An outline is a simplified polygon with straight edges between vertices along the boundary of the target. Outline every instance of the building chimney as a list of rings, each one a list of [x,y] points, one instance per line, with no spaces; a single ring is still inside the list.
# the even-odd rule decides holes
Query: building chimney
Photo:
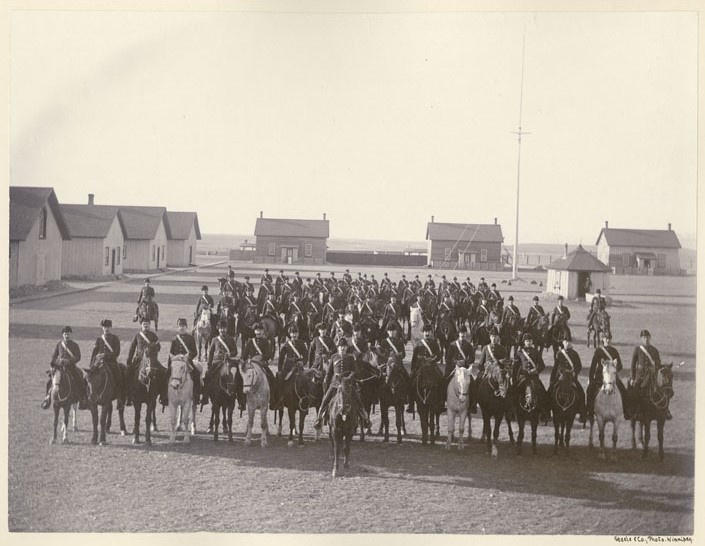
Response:
[[[495,217],[494,220],[494,225],[497,225],[497,217]]]
[[[325,222],[326,218],[326,214],[324,211],[323,215],[323,219]]]
[[[669,221],[668,226],[668,231],[669,231],[673,230],[671,228],[671,224]]]
[[[431,223],[434,223],[434,218],[435,218],[432,214],[431,219]]]
[[[564,258],[567,258],[568,250],[568,244],[566,243],[565,242]]]
[[[260,211],[260,218],[263,218],[263,211]]]
[[[93,193],[89,193],[88,196],[88,203],[89,205],[93,205],[94,203],[94,195]]]
[[[608,221],[605,221],[605,229],[608,229]]]

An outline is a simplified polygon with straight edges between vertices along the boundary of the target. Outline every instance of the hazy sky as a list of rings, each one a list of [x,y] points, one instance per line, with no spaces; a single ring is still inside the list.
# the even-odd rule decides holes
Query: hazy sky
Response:
[[[681,234],[695,234],[697,17],[693,13],[537,14],[465,13],[351,14],[43,12],[16,12],[11,15],[11,184],[54,186],[61,203],[85,202],[89,191],[99,204],[163,205],[173,210],[197,210],[203,233],[252,233],[260,209],[267,217],[320,218],[327,212],[333,237],[424,240],[427,220],[490,223],[497,216],[509,245],[514,239],[517,155],[516,131],[518,123],[523,28],[526,32],[523,129],[530,132],[522,146],[520,242],[594,243],[602,226],[665,229],[668,221]]]

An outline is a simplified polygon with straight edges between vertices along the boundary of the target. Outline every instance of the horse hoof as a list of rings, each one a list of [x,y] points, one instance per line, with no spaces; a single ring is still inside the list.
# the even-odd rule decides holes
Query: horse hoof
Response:
[[[152,443],[151,439],[149,439],[145,441],[145,445],[147,446],[151,446],[152,444]]]
[[[65,438],[61,440],[62,445],[66,445],[70,443],[68,439]]]
[[[98,440],[94,438],[94,439],[91,440],[91,444],[93,445],[97,445],[98,444]]]
[[[56,439],[50,439],[49,444],[52,445],[56,444]]]
[[[79,430],[78,426],[74,426],[72,430],[74,431],[72,432],[79,432]]]
[[[247,439],[244,442],[245,446],[251,446],[251,440]]]
[[[133,438],[132,443],[133,445],[137,445],[141,443],[141,441],[135,438]]]
[[[121,430],[120,434],[122,435],[120,436],[125,436],[126,434],[126,430]]]
[[[293,447],[294,443],[293,441],[288,441],[287,444],[288,447]]]
[[[108,442],[104,440],[104,441],[99,442],[99,444],[98,445],[102,447],[103,446],[107,446],[108,444]]]

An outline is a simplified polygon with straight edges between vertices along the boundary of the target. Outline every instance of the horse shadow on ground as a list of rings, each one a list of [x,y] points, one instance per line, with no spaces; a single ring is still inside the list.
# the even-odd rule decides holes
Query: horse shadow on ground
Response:
[[[500,442],[498,459],[492,459],[485,452],[486,443],[480,443],[476,436],[467,443],[465,452],[458,452],[454,445],[452,451],[444,452],[445,434],[435,446],[421,446],[419,436],[409,435],[401,445],[381,442],[375,435],[362,444],[356,437],[351,450],[351,468],[343,474],[360,478],[413,481],[422,484],[435,484],[531,495],[543,495],[581,500],[586,506],[615,509],[655,511],[686,514],[692,513],[694,498],[692,492],[663,492],[647,490],[646,485],[652,477],[694,478],[694,458],[692,453],[667,452],[664,462],[659,462],[654,450],[646,460],[640,460],[640,452],[619,448],[615,463],[597,460],[598,449],[591,451],[585,446],[572,447],[570,456],[552,456],[553,445],[539,443],[537,456],[530,455],[530,445],[525,441],[525,455],[517,457],[515,448],[506,441]],[[243,444],[244,434],[238,425],[234,443],[223,441],[213,442],[211,435],[196,434],[189,445],[183,445],[178,434],[176,445],[167,445],[168,434],[153,433],[154,444],[149,447],[113,444],[112,449],[145,449],[157,453],[171,453],[199,458],[220,458],[241,466],[284,470],[289,469],[317,473],[329,473],[332,467],[332,451],[326,432],[317,443],[311,435],[305,435],[306,446],[287,447],[287,437],[270,436],[268,448],[262,449],[259,444],[260,434],[253,434],[252,445],[248,447]],[[630,486],[635,483],[645,484],[643,489]]]

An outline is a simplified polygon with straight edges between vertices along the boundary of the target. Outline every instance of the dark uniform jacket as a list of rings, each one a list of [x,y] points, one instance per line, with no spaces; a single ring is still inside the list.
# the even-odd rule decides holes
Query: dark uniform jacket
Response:
[[[140,292],[138,300],[138,304],[145,300],[149,301],[155,298],[155,290],[150,286],[143,286]]]
[[[353,338],[348,345],[349,352],[355,356],[355,358],[360,358],[361,355],[366,354],[369,350],[369,345],[366,339],[362,338],[356,338],[358,339]]]
[[[142,358],[143,353],[146,348],[151,345],[154,349],[155,353],[160,351],[161,347],[157,335],[151,331],[144,332],[140,331],[133,337],[128,354],[127,363],[128,367],[134,364],[137,360]]]
[[[242,359],[247,360],[259,356],[261,356],[264,361],[270,361],[274,356],[274,348],[268,339],[264,338],[252,338],[248,340],[243,351]]]
[[[582,368],[582,365],[579,354],[572,348],[568,349],[560,349],[556,354],[555,361],[550,379],[550,384],[552,384],[559,379],[559,371],[569,371],[572,369],[573,378],[577,378]]]
[[[535,304],[529,310],[527,314],[526,325],[532,325],[536,321],[539,316],[545,316],[545,311],[541,305]]]
[[[512,303],[508,305],[504,308],[503,315],[502,319],[503,323],[514,320],[520,320],[521,316],[520,312],[517,306]]]
[[[91,356],[91,363],[97,355],[102,353],[105,361],[116,362],[121,350],[119,337],[111,333],[107,333],[97,338],[94,345]]]
[[[448,347],[446,353],[446,373],[455,368],[456,361],[461,361],[463,366],[468,367],[475,361],[475,349],[471,343],[464,339],[455,339]]]
[[[494,289],[493,289],[491,290],[490,290],[487,296],[488,301],[497,301],[501,299],[501,295],[498,290]]]
[[[218,316],[222,317],[225,315],[228,317],[233,317],[235,313],[235,303],[233,299],[229,296],[223,296],[219,301],[217,308],[217,312]]]
[[[551,326],[562,316],[566,323],[571,317],[569,309],[565,306],[555,306],[552,313],[551,318]]]
[[[498,364],[503,360],[507,359],[509,356],[504,346],[497,344],[495,345],[489,344],[483,347],[478,363],[480,373],[484,373],[486,365],[486,363],[494,363]]]
[[[187,355],[187,359],[190,363],[197,355],[197,347],[194,338],[191,334],[185,333],[187,334],[179,334],[172,340],[169,352],[170,356]]]
[[[342,336],[343,337],[351,337],[353,334],[353,328],[352,324],[348,321],[344,319],[342,321],[338,319],[332,324],[330,332],[330,336],[334,338]]]
[[[208,369],[211,369],[213,365],[213,361],[220,362],[228,360],[234,360],[237,356],[238,352],[235,339],[227,335],[219,335],[212,339],[210,345],[208,352]]]
[[[377,341],[377,347],[380,353],[387,359],[394,355],[398,355],[402,360],[406,357],[405,344],[404,340],[398,337],[390,338],[388,337]]]
[[[215,308],[214,300],[211,296],[206,294],[202,294],[199,298],[197,302],[196,312],[196,316],[199,317],[203,309],[207,309],[212,310]]]
[[[280,372],[284,363],[287,358],[291,360],[300,361],[305,364],[308,353],[308,348],[305,342],[299,338],[295,341],[290,339],[281,347],[279,352],[278,367]]]
[[[478,321],[483,323],[488,326],[490,322],[490,312],[486,306],[480,304],[477,309],[476,313],[477,313]]]
[[[310,367],[315,367],[320,369],[323,365],[323,360],[329,357],[336,352],[336,345],[332,338],[326,335],[322,336],[316,336],[313,340],[309,349],[308,362]]]
[[[75,341],[71,340],[65,341],[63,340],[58,342],[53,353],[51,360],[51,366],[53,367],[62,361],[67,361],[69,365],[75,366],[76,363],[80,361],[81,357],[80,347],[78,345]]]
[[[640,345],[634,348],[631,364],[631,371],[630,378],[635,381],[638,370],[640,369],[644,369],[648,367],[653,367],[657,371],[661,366],[660,356],[658,350],[652,345],[646,346]],[[645,351],[648,352],[649,356],[646,355]]]
[[[544,363],[540,353],[535,347],[522,347],[518,352],[519,360],[515,363],[514,370],[514,374],[515,382],[518,378],[520,371],[530,374],[540,374],[545,368],[545,363]]]
[[[336,354],[332,356],[332,364],[329,368],[326,374],[325,381],[324,379],[326,385],[330,385],[335,377],[339,377],[342,373],[351,374],[355,372],[355,361],[353,355],[346,354],[342,356],[336,353]]]
[[[437,340],[435,338],[428,341],[424,340],[419,341],[413,351],[411,363],[411,369],[413,374],[419,368],[421,363],[420,358],[430,358],[433,362],[437,364],[441,362],[442,352]]]
[[[617,373],[623,369],[623,365],[618,350],[609,344],[607,347],[602,346],[597,348],[593,356],[589,372],[589,380],[590,384],[594,384],[601,385],[603,380],[602,372],[603,373],[602,360],[616,360],[616,367]]]
[[[384,312],[383,319],[385,322],[395,320],[401,320],[401,305],[398,303],[390,303],[385,307]]]

